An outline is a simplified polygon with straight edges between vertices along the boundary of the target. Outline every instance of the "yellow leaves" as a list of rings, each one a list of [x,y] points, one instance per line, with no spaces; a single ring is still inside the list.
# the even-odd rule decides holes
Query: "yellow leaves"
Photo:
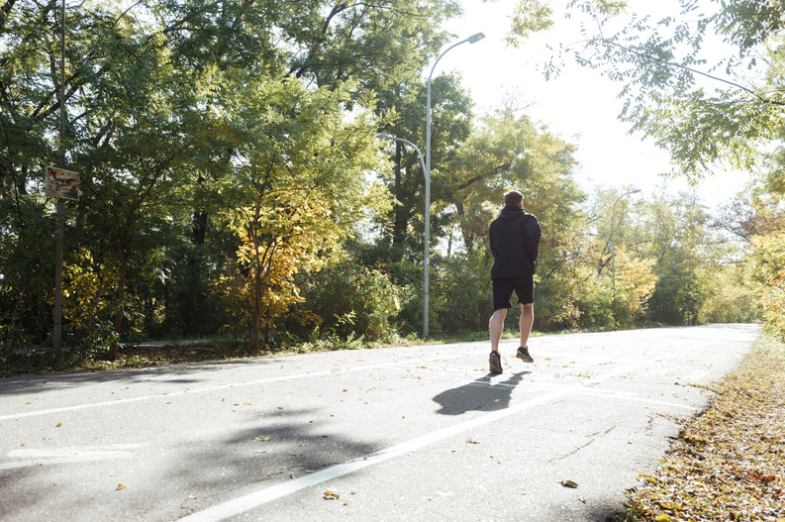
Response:
[[[659,501],[658,503],[662,509],[668,510],[671,511],[679,511],[683,510],[683,506],[679,504],[674,504],[662,501]]]
[[[336,500],[340,499],[340,495],[334,492],[328,490],[323,493],[323,498],[326,500]]]
[[[670,522],[672,521],[671,517],[666,514],[659,514],[655,519],[656,522]]]
[[[121,490],[126,489],[126,485],[125,487],[121,482],[117,487],[116,489],[117,491]]]
[[[58,423],[56,426],[57,428],[58,426],[58,428],[63,426],[63,425],[62,423]]]
[[[782,463],[781,434],[785,426],[785,412],[781,406],[781,398],[785,392],[785,362],[780,348],[771,351],[758,348],[746,359],[737,374],[728,377],[717,389],[718,398],[705,413],[684,425],[667,460],[663,462],[656,476],[643,474],[647,484],[628,492],[630,509],[641,514],[640,520],[700,520],[710,522],[758,519],[753,515],[761,513],[779,513],[781,509],[781,494],[784,477],[778,473]]]

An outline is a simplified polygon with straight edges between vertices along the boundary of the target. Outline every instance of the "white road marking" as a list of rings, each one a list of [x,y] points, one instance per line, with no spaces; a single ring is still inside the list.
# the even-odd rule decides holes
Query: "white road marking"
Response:
[[[606,398],[636,402],[687,409],[693,411],[699,411],[699,409],[691,406],[671,402],[654,400],[637,397],[633,394],[629,392],[618,392],[610,390],[596,390],[588,389],[575,390],[576,385],[554,385],[534,383],[527,383],[521,386],[513,384],[497,383],[492,383],[475,381],[468,384],[473,386],[493,388],[494,387],[501,387],[513,389],[519,387],[549,391],[557,391],[565,389],[570,389],[580,395],[600,396]]]
[[[261,379],[250,381],[202,388],[190,389],[168,393],[93,403],[84,404],[29,412],[23,412],[0,416],[0,421],[65,412],[71,412],[85,409],[89,409],[150,400],[168,398],[189,394],[205,393],[220,390],[273,382],[278,382],[338,374],[345,372],[354,372],[420,362],[436,360],[445,357],[441,356],[423,359],[415,359],[365,366],[344,368],[326,371],[306,373]]]
[[[8,458],[21,459],[15,462],[0,463],[0,471],[38,466],[102,460],[112,460],[134,457],[133,453],[129,451],[144,446],[140,444],[125,444],[88,448],[63,448],[47,450],[33,449],[15,450],[8,453]]]
[[[372,454],[357,458],[330,468],[251,493],[181,518],[180,522],[217,522],[313,486],[348,475],[364,468],[381,463],[470,430],[522,412],[531,408],[579,391],[580,385],[574,385],[534,398],[502,410],[486,414],[441,430],[436,431]],[[596,380],[603,381],[645,365],[639,364],[604,375]]]
[[[691,406],[670,402],[653,400],[642,398],[631,397],[627,394],[601,393],[586,390],[577,392],[582,395],[602,396],[604,398],[615,399],[641,403],[672,407],[686,409],[692,411],[699,411],[699,409]]]

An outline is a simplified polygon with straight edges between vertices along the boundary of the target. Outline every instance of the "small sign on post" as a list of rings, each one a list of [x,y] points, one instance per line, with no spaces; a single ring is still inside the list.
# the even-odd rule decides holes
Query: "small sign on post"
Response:
[[[51,197],[79,201],[79,173],[63,169],[59,167],[49,166],[46,168],[45,183],[45,194]]]

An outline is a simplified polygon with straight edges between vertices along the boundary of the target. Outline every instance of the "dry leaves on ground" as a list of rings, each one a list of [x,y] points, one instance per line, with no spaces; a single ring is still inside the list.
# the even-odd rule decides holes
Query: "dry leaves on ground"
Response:
[[[709,408],[693,420],[685,423],[667,458],[653,475],[643,475],[645,484],[628,492],[627,512],[615,520],[668,522],[685,521],[764,521],[785,522],[785,367],[785,345],[761,340],[737,371],[716,387],[717,396]]]

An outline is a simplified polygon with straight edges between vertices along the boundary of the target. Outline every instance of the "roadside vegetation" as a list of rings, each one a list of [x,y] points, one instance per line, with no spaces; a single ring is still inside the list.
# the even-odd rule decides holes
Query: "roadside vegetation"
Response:
[[[123,349],[145,340],[225,338],[214,355],[239,356],[275,353],[297,346],[328,347],[398,343],[422,331],[425,173],[413,148],[377,138],[381,132],[422,145],[425,128],[426,73],[440,52],[457,39],[442,27],[461,10],[455,0],[383,0],[379,2],[144,0],[130,3],[96,0],[67,8],[65,70],[60,70],[60,14],[52,2],[6,1],[0,15],[0,367],[21,371],[87,367],[144,357]],[[687,2],[678,24],[641,17],[613,35],[609,28],[624,12],[624,0],[564,0],[564,13],[585,19],[586,41],[577,49],[560,49],[546,69],[552,75],[567,56],[618,81],[626,104],[622,119],[672,153],[675,174],[698,180],[717,166],[733,166],[750,175],[750,187],[711,214],[697,192],[633,194],[630,187],[578,187],[577,146],[526,114],[527,100],[513,93],[479,114],[459,75],[441,70],[432,82],[430,334],[437,339],[486,331],[491,293],[487,226],[499,211],[502,193],[514,187],[525,194],[524,208],[538,217],[544,231],[537,277],[535,329],[542,332],[597,331],[660,324],[681,325],[762,320],[781,337],[785,331],[782,267],[785,263],[785,153],[779,148],[782,126],[782,9],[767,1]],[[55,200],[44,193],[43,173],[59,154],[60,73],[65,73],[65,167],[80,174],[80,200],[65,202],[61,353],[52,353],[57,217]],[[705,66],[743,76],[750,69],[749,88],[723,80],[706,89],[699,48],[707,35],[720,37],[740,52],[726,63]],[[522,46],[529,31],[547,30],[558,2],[519,0],[512,13],[509,43]]]
[[[614,521],[660,522],[703,521],[709,522],[746,521],[785,522],[785,344],[762,337],[737,371],[712,388],[716,394],[708,409],[693,419],[685,421],[667,457],[654,473],[642,475],[643,485],[627,492],[628,504],[625,513],[616,517]]]

